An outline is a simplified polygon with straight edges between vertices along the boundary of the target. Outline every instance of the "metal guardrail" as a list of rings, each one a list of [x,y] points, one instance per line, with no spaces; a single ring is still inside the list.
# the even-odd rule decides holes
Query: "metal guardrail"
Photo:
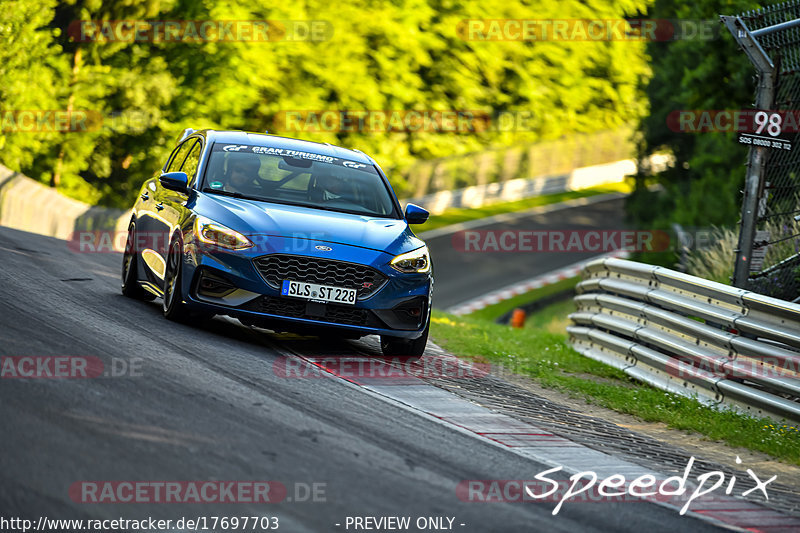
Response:
[[[724,405],[756,417],[767,416],[777,420],[800,421],[800,305],[787,302],[660,267],[614,258],[592,261],[583,270],[583,280],[576,288],[576,312],[569,316],[575,325],[566,327],[573,347],[583,355],[618,368],[635,378],[676,394],[691,396],[708,405]]]

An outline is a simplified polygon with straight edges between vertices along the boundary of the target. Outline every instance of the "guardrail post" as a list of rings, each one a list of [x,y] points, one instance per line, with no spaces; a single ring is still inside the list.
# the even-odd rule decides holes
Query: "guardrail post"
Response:
[[[758,202],[763,189],[763,180],[767,148],[759,146],[750,146],[748,169],[742,207],[741,225],[734,268],[733,285],[739,288],[747,288],[758,214]],[[721,16],[722,21],[745,52],[758,73],[758,85],[755,105],[758,110],[769,110],[773,106],[777,71],[773,62],[739,16]],[[759,34],[768,33],[770,28],[759,30]]]

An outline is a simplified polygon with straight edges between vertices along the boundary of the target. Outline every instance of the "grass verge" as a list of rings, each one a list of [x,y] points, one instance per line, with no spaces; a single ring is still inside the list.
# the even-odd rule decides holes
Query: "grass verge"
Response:
[[[525,328],[535,328],[552,333],[562,334],[570,323],[568,315],[576,310],[574,302],[572,298],[550,304],[536,312],[529,315],[525,323]]]
[[[569,200],[616,192],[628,193],[632,192],[632,185],[627,182],[623,182],[554,194],[538,196],[510,202],[496,203],[477,208],[451,208],[440,214],[431,216],[428,222],[418,228],[420,232],[424,232],[459,223],[492,216],[504,213],[522,211],[536,207],[558,203]]]
[[[649,422],[661,422],[674,429],[695,432],[709,439],[762,452],[787,463],[800,465],[800,429],[790,426],[782,426],[769,419],[755,419],[729,410],[719,411],[703,405],[696,400],[668,393],[631,379],[623,372],[583,356],[568,346],[565,334],[545,331],[534,327],[513,330],[509,327],[473,317],[458,317],[440,312],[433,312],[431,335],[434,341],[450,351],[475,362],[501,364],[513,372],[532,378],[544,387],[555,389],[587,402],[634,416]]]

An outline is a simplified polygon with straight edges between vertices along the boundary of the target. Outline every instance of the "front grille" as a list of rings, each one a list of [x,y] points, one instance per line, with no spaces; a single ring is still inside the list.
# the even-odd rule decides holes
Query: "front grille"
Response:
[[[367,298],[379,290],[389,280],[386,276],[373,268],[363,265],[333,260],[302,256],[278,254],[272,254],[255,259],[254,263],[260,273],[271,287],[278,289],[284,280],[298,281],[338,287],[357,289],[357,295],[359,299]]]
[[[374,325],[369,323],[369,311],[344,305],[325,303],[325,316],[310,315],[306,313],[307,307],[307,301],[298,299],[263,296],[243,306],[246,310],[291,318],[303,318],[323,322],[338,324],[361,326]]]

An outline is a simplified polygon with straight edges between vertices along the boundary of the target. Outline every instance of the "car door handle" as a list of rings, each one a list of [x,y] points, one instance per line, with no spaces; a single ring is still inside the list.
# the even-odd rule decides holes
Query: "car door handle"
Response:
[[[141,199],[146,201],[147,200],[149,199],[149,196],[147,192],[144,192],[140,197]]]
[[[164,208],[164,207],[163,203],[158,203],[160,204],[156,204],[155,208],[159,211],[163,210]]]

